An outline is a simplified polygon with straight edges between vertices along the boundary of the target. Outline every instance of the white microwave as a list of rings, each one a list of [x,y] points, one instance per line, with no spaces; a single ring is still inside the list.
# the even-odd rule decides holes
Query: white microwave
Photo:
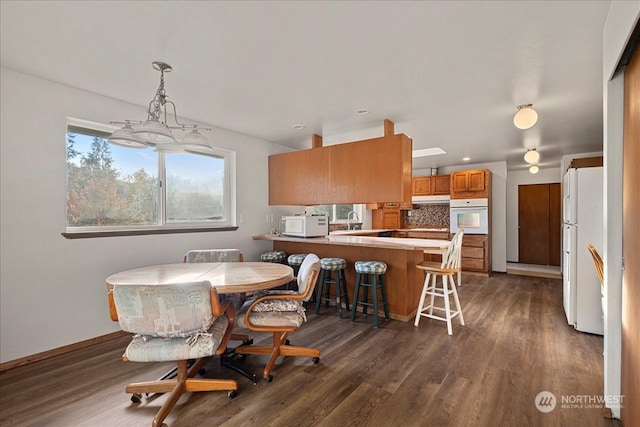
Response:
[[[456,233],[460,227],[463,229],[465,234],[488,234],[489,230],[488,217],[489,210],[487,197],[477,199],[463,199],[451,200],[450,209],[450,233]]]
[[[329,235],[329,218],[325,215],[313,215],[309,216],[305,215],[297,215],[295,216],[283,216],[281,222],[281,229],[280,234],[289,236],[300,237],[319,237]]]

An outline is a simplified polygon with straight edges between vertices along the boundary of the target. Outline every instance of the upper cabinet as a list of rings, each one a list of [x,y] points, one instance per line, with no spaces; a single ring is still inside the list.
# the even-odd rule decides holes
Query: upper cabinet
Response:
[[[437,175],[433,176],[413,177],[412,184],[412,194],[415,196],[442,195],[450,195],[450,175]]]
[[[412,148],[412,139],[403,134],[397,134],[372,139],[290,152],[269,156],[269,205],[305,205],[357,203],[411,202]]]
[[[485,169],[478,169],[474,170],[470,170],[454,172],[451,173],[450,190],[451,199],[484,198],[489,198],[490,196],[491,185],[490,180],[491,174],[489,170]]]

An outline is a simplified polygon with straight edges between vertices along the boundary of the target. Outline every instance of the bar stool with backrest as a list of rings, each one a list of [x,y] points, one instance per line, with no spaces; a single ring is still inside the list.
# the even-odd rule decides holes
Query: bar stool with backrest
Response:
[[[379,261],[355,261],[355,269],[357,274],[350,320],[355,320],[357,306],[361,304],[363,314],[367,315],[367,308],[372,306],[373,312],[373,324],[374,328],[378,328],[379,324],[378,319],[378,314],[379,306],[382,305],[384,310],[385,319],[390,319],[389,314],[384,281],[384,275],[387,269],[387,265],[383,262]],[[360,292],[361,288],[364,293],[360,300]],[[369,295],[369,289],[371,289],[371,295]]]
[[[316,297],[315,314],[319,314],[322,301],[327,309],[330,303],[334,302],[336,304],[338,317],[342,318],[342,301],[344,301],[347,312],[349,312],[349,301],[345,274],[345,270],[347,263],[345,259],[341,258],[321,258],[320,263],[321,267],[319,284]],[[335,285],[335,288],[332,297],[332,285]]]
[[[425,317],[446,322],[447,326],[448,334],[452,336],[452,324],[451,319],[456,316],[459,316],[460,324],[464,326],[464,320],[455,284],[454,277],[460,270],[462,238],[464,233],[460,228],[453,238],[447,250],[444,255],[441,263],[433,262],[424,262],[417,265],[417,268],[424,270],[426,274],[418,308],[415,319],[414,325],[418,326],[421,317]],[[435,297],[443,299],[443,306],[435,306]],[[455,306],[455,310],[451,310],[450,297],[452,294]],[[433,314],[434,310],[442,313],[442,315]],[[427,296],[429,296],[429,304],[426,303]],[[437,281],[440,276],[440,282]]]

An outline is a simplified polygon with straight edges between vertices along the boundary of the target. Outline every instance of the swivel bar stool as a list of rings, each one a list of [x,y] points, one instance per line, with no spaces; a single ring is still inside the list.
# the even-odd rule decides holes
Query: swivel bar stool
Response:
[[[367,315],[367,308],[372,306],[373,312],[373,324],[374,328],[378,328],[378,309],[381,304],[384,310],[385,319],[389,319],[389,313],[384,282],[384,275],[387,269],[387,265],[383,262],[379,261],[356,261],[355,268],[357,274],[350,320],[355,320],[357,306],[361,304],[363,314]],[[362,287],[363,292],[363,296],[360,300],[360,291]],[[371,298],[369,298],[369,289],[371,289]],[[378,293],[380,293],[380,300],[378,294]]]
[[[320,263],[321,267],[319,284],[317,290],[315,310],[315,314],[319,314],[320,307],[323,301],[325,303],[325,307],[329,307],[329,302],[336,302],[337,310],[338,317],[342,318],[342,299],[344,299],[346,311],[349,312],[349,304],[348,293],[346,283],[345,270],[347,263],[343,258],[321,258]],[[332,297],[332,287],[335,283],[335,288]]]

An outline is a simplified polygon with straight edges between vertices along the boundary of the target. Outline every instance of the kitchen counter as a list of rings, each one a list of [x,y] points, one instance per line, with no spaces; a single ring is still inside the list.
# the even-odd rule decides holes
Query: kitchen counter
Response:
[[[330,236],[339,235],[376,235],[381,232],[433,232],[448,233],[450,228],[425,228],[417,227],[415,228],[389,229],[358,230],[338,230],[330,232]]]
[[[409,238],[401,238],[337,234],[332,233],[327,237],[300,238],[271,234],[252,236],[256,240],[272,240],[274,250],[282,250],[288,254],[301,253],[314,253],[321,258],[336,257],[345,259],[348,263],[345,271],[349,298],[353,296],[356,275],[354,265],[356,261],[376,260],[385,262],[388,268],[385,274],[385,284],[390,315],[393,320],[409,321],[413,319],[417,309],[424,278],[424,272],[415,266],[425,260],[425,253],[442,253],[448,245],[448,240]],[[377,230],[365,230],[363,231],[377,234]],[[364,230],[352,230],[360,232]]]

